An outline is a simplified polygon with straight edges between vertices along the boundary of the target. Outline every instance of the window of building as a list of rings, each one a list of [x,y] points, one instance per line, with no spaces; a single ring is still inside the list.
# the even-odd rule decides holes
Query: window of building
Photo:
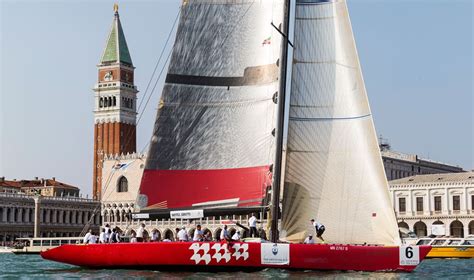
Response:
[[[399,212],[406,212],[406,199],[404,198],[399,198]]]
[[[474,210],[474,195],[471,195],[471,210]]]
[[[127,181],[126,177],[122,176],[122,178],[121,176],[118,182],[117,188],[117,192],[127,192],[128,190],[128,179]]]
[[[453,210],[460,210],[460,197],[459,195],[455,195],[454,197],[453,195]]]
[[[442,210],[441,201],[441,196],[435,196],[434,199],[434,207],[435,209],[433,210],[437,211],[441,211]]]
[[[418,212],[422,212],[423,210],[423,197],[416,197],[416,209]]]

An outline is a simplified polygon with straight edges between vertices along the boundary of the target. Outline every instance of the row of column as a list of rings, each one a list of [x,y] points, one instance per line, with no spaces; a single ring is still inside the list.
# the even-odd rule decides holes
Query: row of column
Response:
[[[126,222],[131,221],[131,210],[127,210],[123,209],[121,210],[115,210],[117,211],[110,210],[106,210],[102,215],[102,220],[109,223],[112,222]]]
[[[72,224],[86,224],[91,217],[92,213],[91,211],[58,210],[54,209],[40,209],[40,215],[39,219],[41,223]],[[33,223],[35,210],[34,208],[5,207],[0,207],[0,222],[9,223]],[[92,224],[99,224],[99,215],[97,215],[92,222]]]

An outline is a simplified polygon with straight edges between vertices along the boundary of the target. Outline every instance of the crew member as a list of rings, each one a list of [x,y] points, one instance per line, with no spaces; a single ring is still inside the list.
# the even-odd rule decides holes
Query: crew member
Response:
[[[158,239],[158,232],[155,228],[154,230],[153,228],[151,238],[151,242],[156,242],[160,241]]]
[[[112,234],[110,236],[109,243],[119,243],[120,241],[120,239],[117,228],[115,228],[112,230]]]
[[[85,244],[89,243],[91,235],[92,235],[92,229],[89,229],[87,233],[86,234],[83,239],[83,243]]]
[[[249,226],[250,230],[250,237],[258,237],[257,229],[256,224],[259,223],[260,223],[255,216],[255,215],[253,212],[252,214],[248,221]]]
[[[312,235],[311,234],[304,240],[304,244],[315,244],[315,240],[314,240]]]
[[[105,226],[105,239],[104,237],[105,242],[108,242],[110,238],[110,236],[112,232],[110,228],[110,226],[111,225],[107,224]]]
[[[137,242],[144,242],[144,237],[145,225],[143,222],[140,227],[137,230],[136,239],[137,237]]]
[[[325,230],[325,226],[322,224],[318,222],[313,219],[310,220],[315,228],[316,232],[316,237],[320,239],[321,241],[325,242],[323,238],[322,239],[322,234],[323,234]]]
[[[232,240],[236,241],[240,241],[240,231],[236,231],[232,237]]]
[[[184,226],[183,226],[180,231],[179,231],[177,235],[178,239],[180,242],[184,242],[188,241],[188,235]]]
[[[96,234],[91,232],[91,234],[88,239],[88,243],[91,244],[96,244],[97,242],[97,237],[98,239],[97,235],[94,235]]]
[[[101,232],[99,236],[99,243],[106,243],[105,236],[106,236],[104,227],[101,231]]]
[[[203,232],[201,228],[201,225],[197,225],[195,230],[194,233],[193,237],[193,241],[203,241],[204,237],[203,236]]]
[[[227,225],[224,225],[224,227],[221,232],[220,235],[220,240],[223,241],[230,241],[231,239],[229,233],[227,229]]]

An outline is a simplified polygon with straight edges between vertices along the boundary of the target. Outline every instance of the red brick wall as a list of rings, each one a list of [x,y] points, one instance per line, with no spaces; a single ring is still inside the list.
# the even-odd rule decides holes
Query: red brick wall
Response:
[[[93,181],[93,195],[94,199],[100,199],[100,195],[102,186],[102,164],[104,155],[109,155],[133,153],[136,152],[136,126],[129,124],[115,122],[113,123],[109,123],[95,124],[94,131],[94,152]],[[104,154],[100,154],[101,150]]]
[[[134,75],[132,71],[121,69],[118,65],[117,68],[111,69],[103,69],[99,70],[98,75],[98,81],[101,82],[109,82],[104,80],[104,77],[107,72],[111,71],[114,78],[110,81],[120,81],[125,82],[131,84],[133,84],[134,80]]]

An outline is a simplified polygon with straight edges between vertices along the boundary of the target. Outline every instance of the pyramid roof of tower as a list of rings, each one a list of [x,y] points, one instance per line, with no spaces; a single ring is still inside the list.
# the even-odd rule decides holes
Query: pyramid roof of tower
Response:
[[[124,63],[133,66],[132,60],[130,54],[125,37],[118,12],[116,9],[114,16],[113,22],[109,34],[106,45],[101,60],[101,64],[118,63]]]

